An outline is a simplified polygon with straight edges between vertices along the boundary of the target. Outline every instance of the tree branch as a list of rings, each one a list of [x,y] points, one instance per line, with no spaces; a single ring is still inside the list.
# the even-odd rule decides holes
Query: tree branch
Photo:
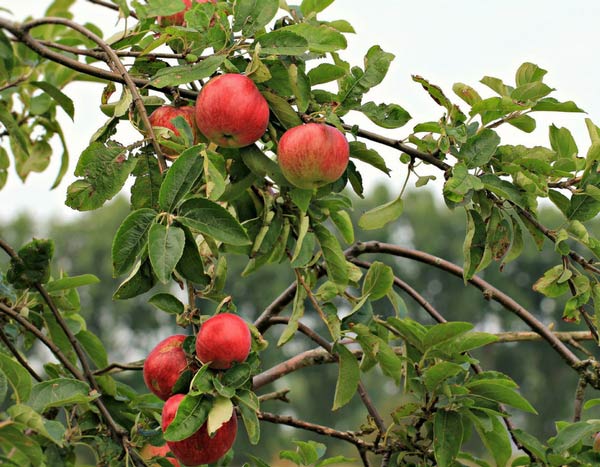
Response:
[[[18,350],[12,343],[1,327],[0,328],[0,339],[6,346],[9,350],[15,357],[20,364],[25,368],[36,381],[41,382],[42,379],[29,364],[26,359],[22,356]]]

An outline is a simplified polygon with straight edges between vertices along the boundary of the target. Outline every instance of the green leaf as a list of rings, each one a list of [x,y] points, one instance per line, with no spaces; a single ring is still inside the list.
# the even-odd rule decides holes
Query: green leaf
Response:
[[[353,141],[349,143],[350,151],[350,157],[366,163],[376,168],[389,176],[390,171],[385,162],[384,158],[375,150],[367,148],[365,143],[357,141]]]
[[[442,361],[428,368],[423,374],[423,380],[426,387],[431,392],[435,391],[437,387],[440,383],[465,371],[461,366],[455,363],[444,361]]]
[[[357,359],[351,351],[343,345],[336,343],[333,348],[333,352],[339,357],[339,368],[332,410],[336,410],[342,407],[348,403],[356,392],[360,379],[360,369]]]
[[[551,93],[554,89],[541,82],[533,82],[518,86],[518,87],[511,92],[511,97],[517,101],[523,102],[532,101],[536,101],[546,96]]]
[[[483,430],[476,422],[475,427],[483,443],[486,447],[488,451],[492,456],[498,466],[507,465],[509,460],[512,456],[512,449],[511,442],[505,427],[500,420],[500,417],[492,416],[491,415],[490,420],[492,424],[492,430]]]
[[[542,444],[539,440],[532,435],[517,428],[513,430],[513,434],[518,441],[531,452],[540,460],[545,461],[546,457],[547,447]]]
[[[394,278],[394,274],[391,268],[387,265],[378,261],[374,261],[367,272],[364,279],[362,291],[363,296],[369,296],[370,300],[378,300],[386,296],[393,287]]]
[[[527,202],[523,194],[523,192],[519,187],[508,181],[501,179],[495,174],[488,173],[483,175],[478,179],[483,183],[483,187],[502,198],[508,200],[525,209],[527,208]]]
[[[459,452],[463,441],[463,423],[462,418],[457,412],[443,410],[439,410],[435,412],[433,425],[434,433],[433,445],[435,458],[439,467],[451,467]]]
[[[263,91],[262,93],[268,103],[271,110],[275,116],[286,129],[287,129],[302,125],[302,121],[295,110],[291,106],[286,99],[268,91]]]
[[[292,32],[305,38],[308,43],[308,47],[311,52],[320,53],[334,52],[347,47],[347,42],[343,34],[331,27],[324,24],[316,25],[305,23],[299,23],[283,28],[283,30]]]
[[[322,63],[317,66],[309,71],[307,74],[312,86],[329,82],[340,79],[345,76],[347,72],[343,67],[336,65],[328,63]]]
[[[188,194],[194,185],[201,176],[203,171],[203,159],[200,154],[202,148],[199,146],[195,146],[186,150],[176,159],[167,172],[161,185],[159,195],[159,205],[161,210],[165,212],[173,212],[178,203]]]
[[[108,366],[108,358],[106,350],[102,342],[98,337],[90,331],[86,330],[82,330],[75,335],[77,339],[81,344],[93,363],[95,364],[97,368],[104,368]]]
[[[164,437],[166,441],[180,441],[191,436],[205,423],[212,405],[211,401],[205,397],[201,396],[186,395],[181,401],[178,407],[176,415],[171,423],[164,432]]]
[[[5,354],[0,352],[0,371],[2,372],[13,391],[14,397],[17,403],[25,402],[30,396],[32,385],[32,380],[30,374],[17,362]]]
[[[304,315],[305,309],[305,301],[307,297],[307,292],[301,284],[298,284],[296,288],[293,304],[292,313],[287,324],[278,341],[276,346],[281,346],[288,342],[293,336],[297,330],[299,321]]]
[[[525,62],[517,70],[515,79],[517,86],[522,86],[530,83],[541,82],[548,71],[543,69],[532,63]]]
[[[99,278],[91,274],[85,274],[77,276],[70,277],[66,277],[48,282],[45,287],[48,293],[52,293],[64,290],[95,284],[100,282]]]
[[[166,67],[159,70],[154,76],[151,81],[150,85],[160,88],[171,86],[176,86],[207,78],[214,74],[223,63],[227,57],[224,55],[211,55],[197,64]]]
[[[455,338],[473,329],[473,324],[468,322],[454,322],[450,322],[437,324],[429,328],[422,341],[425,349],[433,347]]]
[[[151,262],[147,259],[142,262],[138,260],[138,262],[130,274],[120,285],[117,291],[114,293],[113,298],[121,300],[135,297],[150,290],[156,283],[156,277],[152,269]]]
[[[184,278],[190,281],[200,288],[206,287],[210,282],[210,277],[205,273],[203,261],[199,249],[198,245],[194,236],[188,227],[182,226],[185,234],[185,241],[183,253],[176,267],[176,271]]]
[[[550,444],[554,451],[558,453],[561,453],[567,450],[579,442],[587,438],[596,432],[600,431],[600,422],[591,423],[586,421],[579,422],[570,424],[559,431],[557,435]]]
[[[171,314],[178,315],[183,313],[185,307],[183,303],[177,298],[171,294],[167,293],[158,293],[150,298],[148,302],[161,310]]]
[[[585,112],[581,109],[572,101],[560,102],[556,99],[547,97],[539,100],[532,108],[533,111],[540,111],[563,112]]]
[[[300,9],[303,15],[307,16],[313,13],[318,13],[322,11],[330,5],[335,0],[302,0],[300,7]],[[310,462],[306,464],[310,464],[314,462]]]
[[[50,273],[50,262],[54,253],[54,243],[52,240],[38,239],[34,239],[19,249],[16,258],[11,258],[9,266],[6,275],[7,281],[12,284],[15,288],[20,289],[28,288],[37,284],[44,284],[49,281]]]
[[[351,218],[347,211],[330,211],[330,218],[337,228],[342,235],[343,238],[346,243],[351,244],[354,242],[354,230]]]
[[[244,36],[251,36],[268,24],[275,16],[279,8],[279,0],[236,0],[234,6],[234,17],[233,32],[241,31]]]
[[[131,201],[132,209],[151,208],[149,209],[159,210],[158,200],[162,178],[158,164],[157,158],[146,155],[140,155],[137,159],[136,166],[132,173],[135,177],[135,181],[131,188]]]
[[[301,69],[299,69],[297,65],[291,64],[288,68],[289,79],[296,101],[298,112],[305,113],[310,103],[311,95],[310,83],[307,77]]]
[[[403,126],[412,118],[408,112],[399,105],[395,104],[380,104],[378,105],[373,102],[369,102],[362,105],[359,110],[373,122],[380,127],[388,129],[395,129]]]
[[[553,298],[563,295],[569,290],[569,286],[566,280],[560,280],[564,277],[565,269],[562,265],[558,265],[546,271],[543,276],[535,282],[532,288],[536,291],[543,294],[548,297]]]
[[[232,416],[234,408],[230,398],[218,397],[213,402],[213,404],[208,414],[207,421],[207,431],[210,436],[217,431],[222,425],[230,420]]]
[[[251,172],[261,178],[267,176],[278,184],[283,185],[289,184],[284,177],[278,164],[265,155],[255,144],[239,149],[242,160]]]
[[[472,209],[466,210],[467,225],[466,234],[463,246],[464,263],[463,272],[463,278],[465,282],[471,279],[477,270],[483,258],[485,250],[486,234],[486,230],[484,222],[479,213]]]
[[[528,115],[519,115],[521,116],[513,117],[506,120],[511,125],[527,133],[531,133],[535,130],[537,125],[535,119],[534,119]]]
[[[166,226],[155,222],[150,228],[148,238],[148,252],[150,261],[153,269],[158,279],[163,283],[167,283],[174,269],[182,255],[185,241],[185,236],[184,232],[181,228],[174,226]]]
[[[24,156],[28,158],[29,152],[29,141],[27,137],[6,107],[5,105],[0,105],[0,122],[6,129],[11,138],[11,148],[13,142],[19,150],[23,152]]]
[[[575,220],[583,222],[593,219],[600,211],[600,200],[594,198],[594,197],[584,194],[574,194],[571,198],[569,208],[566,214],[568,220],[572,221]]]
[[[245,230],[235,218],[224,208],[215,202],[202,198],[193,198],[184,202],[180,207],[176,220],[190,228],[227,244],[243,246],[251,243]]]
[[[73,101],[65,94],[59,89],[47,82],[33,81],[29,83],[36,87],[37,87],[45,92],[60,105],[70,118],[74,121],[74,110],[75,112]]]
[[[382,228],[389,223],[394,221],[400,217],[403,211],[403,202],[401,196],[385,204],[372,209],[362,214],[357,224],[364,230],[373,230]]]
[[[455,94],[463,100],[468,104],[472,106],[476,103],[482,100],[482,99],[475,89],[465,84],[461,83],[455,83],[452,88]]]
[[[469,390],[471,394],[474,394],[496,402],[505,404],[530,413],[537,414],[537,412],[529,402],[513,389],[497,382],[492,380],[477,380],[467,384],[466,386]]]
[[[28,459],[34,467],[44,465],[44,455],[40,446],[32,436],[25,436],[24,433],[15,426],[9,425],[5,425],[0,428],[0,446],[6,446],[17,451],[14,455],[15,458],[19,459],[18,454],[21,454],[21,462],[12,464],[22,466]],[[0,456],[0,461],[3,461],[1,454]],[[12,463],[11,459],[8,457],[8,461]]]
[[[338,241],[332,233],[321,224],[313,225],[313,229],[323,254],[327,268],[327,272],[329,279],[341,288],[345,288],[349,282],[348,273],[345,256]]]
[[[462,145],[458,154],[457,157],[465,163],[468,168],[473,168],[485,165],[490,161],[496,150],[500,142],[500,138],[497,133],[489,129],[484,129],[483,131],[468,139],[466,143]]]
[[[82,211],[93,210],[98,208],[111,199],[120,191],[135,166],[136,162],[134,158],[127,159],[125,155],[127,149],[112,143],[105,145],[99,142],[93,142],[81,155],[75,171],[75,175],[83,178],[75,181],[68,187],[66,203],[71,208]]]
[[[260,54],[265,55],[283,55],[294,56],[301,55],[307,52],[308,48],[308,41],[303,37],[285,29],[279,29],[257,37],[256,41],[260,46]]]
[[[438,86],[431,83],[423,77],[416,75],[411,76],[414,81],[422,85],[422,86],[428,93],[433,100],[439,105],[446,108],[450,113],[453,109],[453,105],[449,99],[445,95],[442,89]]]
[[[447,181],[444,186],[444,196],[449,200],[456,203],[463,201],[466,195],[471,191],[478,191],[484,188],[483,183],[480,178],[469,173],[465,163],[459,162],[452,168],[452,176]]]
[[[61,407],[76,404],[85,404],[100,396],[98,394],[90,395],[90,388],[87,383],[71,378],[57,378],[38,383],[33,386],[27,404],[36,411],[41,413],[52,407]]]
[[[22,404],[16,404],[11,406],[6,410],[12,421],[22,424],[38,433],[57,445],[62,446],[62,436],[58,437],[53,436],[48,430],[46,425],[49,421],[44,419],[41,414],[35,411],[29,406]],[[62,429],[62,434],[64,435],[65,428],[60,422],[56,422]],[[56,433],[61,433],[57,429]]]
[[[260,436],[260,426],[256,410],[244,404],[237,406],[242,418],[248,436],[249,442],[253,445],[259,444]]]
[[[112,245],[112,254],[113,278],[129,271],[135,263],[137,258],[145,247],[148,240],[148,233],[156,218],[157,214],[154,210],[148,208],[144,208],[131,212],[125,219],[120,226],[115,235]]]
[[[570,131],[566,128],[559,128],[552,124],[549,128],[549,137],[552,149],[556,152],[559,158],[571,158],[577,155],[579,151],[575,141]]]

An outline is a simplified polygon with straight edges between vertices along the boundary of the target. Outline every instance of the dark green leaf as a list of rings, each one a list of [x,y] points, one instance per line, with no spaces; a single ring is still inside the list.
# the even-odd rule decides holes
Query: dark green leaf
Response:
[[[292,32],[303,37],[307,40],[309,50],[318,53],[322,53],[333,52],[347,47],[347,42],[343,34],[331,27],[323,24],[319,25],[314,25],[306,23],[297,24],[285,27],[283,30]]]
[[[196,240],[188,227],[182,226],[185,234],[185,243],[183,253],[176,267],[176,271],[184,278],[192,282],[198,287],[206,287],[210,282],[210,277],[205,273],[204,266]]]
[[[179,441],[189,437],[201,427],[207,419],[210,410],[212,405],[211,401],[202,396],[186,395],[181,401],[178,407],[176,415],[171,423],[164,432],[164,438],[168,441]]]
[[[583,222],[593,219],[600,211],[600,200],[594,198],[594,197],[584,194],[574,194],[571,198],[569,208],[566,214],[569,221],[576,220]]]
[[[174,226],[166,226],[155,222],[150,228],[148,238],[148,252],[150,261],[153,269],[158,279],[163,283],[167,283],[183,252],[185,240],[185,234],[181,228]]]
[[[339,368],[334,400],[332,410],[336,410],[342,407],[348,403],[356,392],[360,379],[360,371],[358,362],[353,353],[341,344],[335,344],[332,351],[336,353],[339,359]]]
[[[576,423],[570,424],[559,431],[557,435],[551,443],[551,446],[556,453],[561,453],[567,450],[579,442],[587,438],[596,432],[600,431],[600,422],[591,423],[586,421],[582,421]]]
[[[94,334],[90,331],[86,330],[82,330],[75,335],[77,339],[81,344],[90,358],[97,368],[104,368],[108,366],[108,358],[106,350],[101,340]]]
[[[302,121],[296,112],[287,101],[287,100],[273,93],[266,91],[261,92],[269,104],[271,110],[275,116],[286,129],[302,125]]]
[[[425,349],[436,346],[463,334],[473,329],[473,324],[466,322],[456,322],[452,322],[442,323],[435,325],[429,329],[423,338],[423,345]]]
[[[490,400],[508,405],[530,413],[537,414],[537,412],[529,402],[513,389],[497,382],[489,380],[483,380],[479,381],[474,381],[466,385],[471,394],[475,394]]]
[[[159,210],[158,199],[162,178],[156,157],[146,155],[142,155],[137,158],[136,168],[132,171],[135,177],[135,181],[131,188],[131,203],[133,209],[149,208]]]
[[[182,302],[174,296],[168,293],[160,293],[151,297],[148,301],[151,304],[164,311],[168,313],[178,315],[184,312],[184,306]]]
[[[31,376],[24,367],[22,367],[19,363],[3,353],[0,353],[0,369],[13,391],[16,402],[19,403],[26,401],[29,397],[31,392],[32,384]]]
[[[34,81],[29,83],[37,87],[45,92],[60,105],[70,118],[74,121],[74,110],[75,112],[73,101],[65,94],[59,89],[47,82]]]
[[[437,410],[434,416],[434,434],[433,445],[435,458],[439,467],[451,467],[459,452],[463,441],[463,425],[462,418],[458,413],[444,410]]]
[[[390,171],[383,158],[377,151],[370,149],[363,142],[355,141],[349,142],[350,152],[350,157],[357,159],[368,164],[389,175]]]
[[[233,32],[241,31],[244,36],[251,36],[269,23],[277,13],[279,6],[279,0],[236,0],[234,6],[234,19]]]
[[[53,240],[35,239],[19,249],[15,258],[11,258],[9,267],[6,274],[6,280],[16,288],[21,289],[31,287],[36,284],[44,284],[49,280],[50,274],[50,262],[54,253],[54,244]]]
[[[338,241],[332,233],[320,224],[312,226],[323,253],[327,268],[328,278],[341,288],[345,288],[348,283],[348,273],[345,256]]]
[[[178,203],[188,194],[194,185],[201,176],[203,171],[203,159],[200,155],[201,147],[195,146],[186,150],[176,159],[167,172],[161,185],[159,195],[159,208],[165,212],[173,212]]]
[[[475,426],[482,441],[498,466],[507,464],[513,453],[510,439],[503,423],[501,422],[499,417],[491,416],[490,419],[492,426],[492,430],[483,430],[477,423]]]
[[[465,371],[461,366],[455,363],[444,361],[442,361],[428,368],[423,375],[423,380],[426,387],[431,392],[435,391],[437,387],[440,383]]]
[[[412,118],[408,112],[399,105],[395,104],[380,104],[378,105],[373,102],[369,102],[362,105],[359,110],[374,123],[382,128],[391,129],[402,127]]]
[[[470,209],[466,211],[467,219],[467,232],[463,245],[464,265],[463,278],[465,282],[472,278],[482,260],[485,251],[486,231],[484,222],[479,212]]]
[[[177,221],[196,231],[228,244],[241,246],[250,244],[250,241],[244,229],[234,217],[224,208],[215,202],[202,198],[192,198],[183,203],[180,207]]]
[[[392,288],[394,280],[394,273],[390,267],[378,261],[374,261],[370,267],[364,279],[362,291],[362,296],[369,296],[369,299],[374,301],[382,298],[386,296]]]
[[[489,129],[484,129],[479,133],[468,139],[466,143],[462,145],[457,157],[461,160],[464,161],[468,168],[473,168],[485,165],[490,161],[496,150],[500,142],[500,138],[497,133]]]
[[[149,260],[147,259],[142,262],[138,262],[136,266],[130,274],[130,276],[121,283],[117,291],[114,293],[113,298],[121,300],[134,297],[146,292],[152,288],[156,283],[156,278]]]
[[[100,394],[90,395],[90,386],[86,383],[75,379],[67,378],[60,378],[45,381],[35,384],[32,388],[27,404],[40,413],[52,407],[60,407],[75,404],[84,404],[90,402]]]
[[[137,258],[145,247],[148,239],[148,233],[158,213],[148,207],[134,211],[128,215],[117,231],[112,244],[112,254],[113,276],[116,277],[128,271],[135,263]]]
[[[226,59],[226,55],[211,55],[197,64],[191,65],[186,65],[167,67],[160,69],[154,76],[151,82],[152,85],[161,88],[169,86],[176,86],[207,78],[214,74]]]
[[[326,63],[322,63],[317,66],[308,72],[308,76],[310,80],[312,86],[329,82],[339,79],[346,75],[346,70],[342,67],[337,65]]]
[[[260,53],[264,55],[286,55],[293,56],[305,54],[308,49],[308,41],[303,37],[285,29],[279,29],[260,36],[256,40],[259,45],[260,43]]]
[[[113,197],[120,191],[131,172],[135,166],[136,162],[134,158],[126,159],[126,148],[113,144],[105,145],[99,142],[94,142],[83,152],[75,170],[75,175],[83,178],[75,181],[68,187],[66,205],[74,209],[84,211],[96,209]]]

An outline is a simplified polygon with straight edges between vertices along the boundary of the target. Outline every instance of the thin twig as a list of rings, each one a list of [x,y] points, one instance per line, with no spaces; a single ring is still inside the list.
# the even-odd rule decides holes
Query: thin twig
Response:
[[[111,373],[126,371],[143,371],[143,366],[144,360],[138,360],[140,361],[123,364],[124,363],[113,363],[104,368],[94,371],[94,375],[99,376],[104,374]]]
[[[44,381],[29,364],[26,359],[22,356],[18,350],[12,343],[1,327],[0,328],[0,339],[6,346],[9,350],[15,357],[20,364],[30,373],[33,378],[39,382]]]
[[[578,384],[575,395],[574,409],[573,422],[580,422],[581,418],[583,406],[583,402],[585,395],[585,391],[587,384],[586,378],[581,377]]]

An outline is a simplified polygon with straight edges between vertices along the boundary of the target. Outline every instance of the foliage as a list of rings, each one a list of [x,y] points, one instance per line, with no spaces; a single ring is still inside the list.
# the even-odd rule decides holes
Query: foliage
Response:
[[[406,140],[388,139],[348,123],[357,111],[381,128],[398,130],[410,122],[410,115],[400,104],[367,102],[367,92],[382,82],[395,56],[375,45],[368,49],[362,66],[353,66],[341,57],[353,28],[345,20],[325,21],[318,17],[332,0],[303,0],[299,6],[276,0],[240,0],[195,4],[185,15],[186,25],[159,26],[155,17],[174,14],[172,2],[116,0],[100,5],[134,24],[108,40],[94,25],[79,25],[70,19],[73,0],[55,0],[44,18],[19,24],[0,18],[0,120],[11,151],[0,149],[0,185],[4,185],[11,162],[21,178],[46,168],[52,151],[48,141],[57,136],[64,148],[57,185],[66,171],[69,155],[56,112],[59,107],[73,119],[73,104],[64,88],[73,80],[93,80],[103,84],[99,102],[107,117],[79,158],[65,203],[79,211],[94,211],[121,192],[127,180],[133,179],[129,212],[114,234],[111,251],[113,275],[124,278],[112,296],[119,301],[154,292],[149,302],[181,326],[195,332],[211,310],[236,312],[240,298],[225,293],[232,257],[244,262],[241,281],[263,269],[283,267],[295,281],[255,319],[250,360],[221,373],[203,367],[178,382],[186,394],[175,419],[163,435],[159,425],[162,402],[116,378],[103,341],[91,331],[82,315],[78,289],[98,281],[94,275],[51,271],[53,241],[35,239],[15,251],[3,239],[0,243],[11,262],[0,278],[0,401],[5,407],[0,424],[1,460],[9,465],[78,465],[76,446],[88,445],[97,465],[146,465],[138,450],[144,445],[185,439],[206,421],[212,431],[237,410],[252,445],[260,442],[261,421],[288,425],[353,444],[365,466],[375,459],[383,466],[440,465],[595,465],[600,460],[590,437],[600,429],[598,420],[581,421],[585,387],[600,388],[599,370],[594,358],[580,357],[521,304],[482,278],[494,262],[502,268],[522,255],[527,235],[541,251],[550,240],[554,263],[532,286],[536,293],[564,300],[563,321],[585,323],[593,339],[598,341],[600,241],[588,226],[600,211],[600,128],[587,119],[591,145],[583,156],[567,128],[549,127],[549,147],[503,144],[496,128],[506,124],[531,133],[537,112],[582,112],[578,105],[549,97],[554,90],[543,81],[546,71],[530,62],[520,66],[511,85],[488,75],[480,82],[494,93],[487,98],[465,83],[452,86],[462,108],[438,86],[418,75],[412,78],[441,108],[438,120],[416,123]],[[395,256],[421,262],[462,279],[505,308],[545,340],[579,379],[574,422],[558,421],[556,435],[544,442],[514,425],[515,415],[505,407],[536,414],[535,408],[519,393],[517,383],[503,372],[483,369],[471,352],[497,341],[497,336],[475,331],[472,322],[446,320],[419,292],[407,286],[388,263]],[[163,102],[191,103],[206,79],[220,73],[244,73],[253,80],[270,106],[271,116],[267,132],[257,144],[238,149],[220,148],[206,141],[193,143],[189,126],[179,120],[181,138],[151,129],[147,115]],[[435,170],[444,178],[441,196],[448,208],[465,212],[462,267],[422,251],[377,241],[354,242],[358,235],[391,227],[404,213],[404,190],[412,177],[420,188],[436,177]],[[347,431],[261,410],[259,391],[268,384],[302,367],[336,362],[338,374],[330,406],[334,414],[358,395],[366,411],[361,425]],[[278,142],[284,131],[305,122],[323,122],[346,132],[350,140],[350,164],[341,179],[317,190],[296,189],[283,176],[276,160]],[[369,143],[382,143],[399,150],[406,169],[405,183],[391,201],[367,208],[357,221],[352,219],[353,199],[346,187],[362,198],[364,163],[391,175],[386,162]],[[299,465],[323,466],[348,461],[343,455],[323,459],[326,447],[313,441],[296,441],[296,450],[281,450],[280,457]],[[399,403],[385,415],[373,402],[364,380],[373,368],[393,387]],[[259,358],[268,344],[262,336],[274,324],[285,324],[277,339],[277,364],[262,369]],[[413,297],[437,324],[424,324],[405,315],[406,308],[395,287]],[[547,227],[538,219],[538,203],[548,197],[562,215],[556,227]],[[302,333],[319,347],[286,359],[284,351]],[[29,358],[35,343],[45,346],[56,359],[35,370]],[[127,146],[119,141],[117,128],[130,124],[142,134],[139,141]],[[180,156],[168,163],[160,147],[178,148]],[[485,450],[468,452],[473,432]],[[187,304],[173,293],[176,284],[188,294]],[[383,258],[368,264],[358,257],[377,253]],[[286,399],[279,392],[262,394],[262,399]],[[250,458],[253,465],[269,465],[257,457]],[[290,303],[288,318],[278,316]]]

